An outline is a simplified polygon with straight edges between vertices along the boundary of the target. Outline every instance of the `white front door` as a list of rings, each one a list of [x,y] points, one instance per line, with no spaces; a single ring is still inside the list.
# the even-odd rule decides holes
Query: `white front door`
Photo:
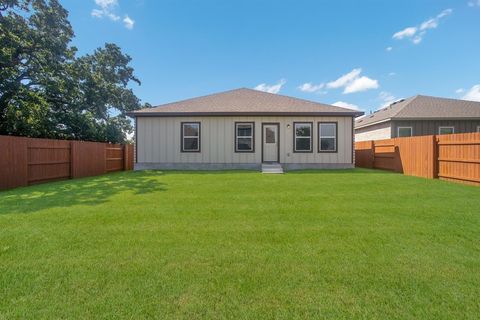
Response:
[[[263,156],[263,162],[278,162],[279,150],[278,132],[279,126],[278,124],[263,124],[263,144],[262,148]]]

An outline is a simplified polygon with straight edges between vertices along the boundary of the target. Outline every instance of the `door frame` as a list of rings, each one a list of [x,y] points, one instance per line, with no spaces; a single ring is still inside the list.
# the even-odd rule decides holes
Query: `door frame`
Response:
[[[261,131],[261,140],[262,138],[261,145],[262,145],[261,150],[261,159],[262,163],[266,163],[264,160],[264,143],[265,145],[264,138],[264,126],[267,125],[273,125],[277,126],[277,161],[272,163],[280,163],[280,123],[278,122],[262,122]],[[269,161],[267,162],[271,162],[273,161]]]

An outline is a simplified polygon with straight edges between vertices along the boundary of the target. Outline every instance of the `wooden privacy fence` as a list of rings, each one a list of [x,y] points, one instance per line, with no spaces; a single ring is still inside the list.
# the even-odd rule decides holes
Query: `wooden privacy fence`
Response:
[[[92,142],[42,139],[8,136],[0,136],[0,190],[5,189],[52,181],[99,175],[109,172],[133,169],[133,145],[127,145]]]
[[[437,178],[476,185],[480,185],[480,133],[467,133],[463,134],[456,134],[410,137],[371,141],[355,142],[355,163],[357,167],[372,168],[389,170],[409,175],[430,178]]]

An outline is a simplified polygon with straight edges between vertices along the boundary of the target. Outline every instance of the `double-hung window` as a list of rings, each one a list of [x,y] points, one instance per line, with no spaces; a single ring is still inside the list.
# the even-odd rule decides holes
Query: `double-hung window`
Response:
[[[294,152],[312,152],[312,123],[308,122],[302,123],[298,122],[294,124]]]
[[[235,122],[235,152],[254,152],[254,122]]]
[[[318,152],[337,152],[337,122],[320,122],[318,130],[319,137],[318,144]]]
[[[454,127],[450,126],[446,127],[448,126],[441,126],[443,127],[439,127],[439,131],[438,133],[439,135],[448,134],[453,134],[454,132]]]
[[[182,131],[181,148],[182,152],[200,152],[200,129],[201,125],[200,122],[181,122]]]

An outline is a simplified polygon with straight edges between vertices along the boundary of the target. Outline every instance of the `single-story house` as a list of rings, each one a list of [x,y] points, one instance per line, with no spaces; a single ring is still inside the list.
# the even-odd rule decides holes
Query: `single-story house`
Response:
[[[399,137],[459,133],[480,132],[480,102],[417,95],[410,98],[398,101],[369,115],[356,119],[355,124],[355,141],[361,141],[387,139]]]
[[[136,169],[260,169],[263,163],[278,163],[288,170],[310,168],[354,168],[354,118],[363,114],[362,112],[296,98],[249,89],[242,88],[166,104],[129,113],[135,120]]]

